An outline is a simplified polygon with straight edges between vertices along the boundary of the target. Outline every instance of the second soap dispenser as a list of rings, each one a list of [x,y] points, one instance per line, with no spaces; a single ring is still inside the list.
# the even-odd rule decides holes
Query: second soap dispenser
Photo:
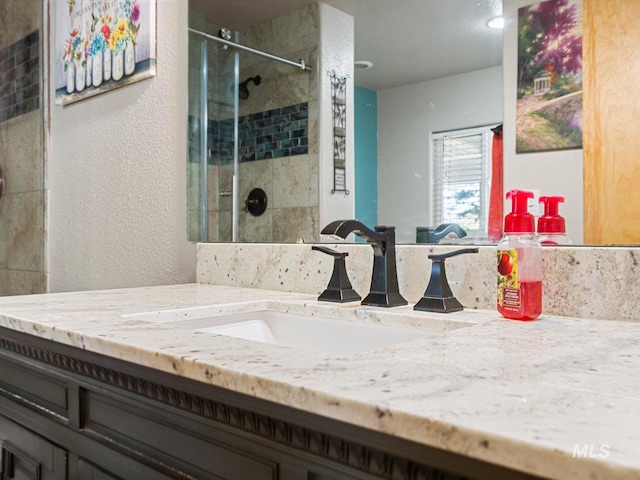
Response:
[[[568,236],[566,235],[565,220],[559,213],[559,203],[564,202],[564,197],[560,196],[539,196],[539,203],[544,203],[544,214],[538,218],[537,226],[538,238],[539,242],[543,245],[567,245],[572,243]]]

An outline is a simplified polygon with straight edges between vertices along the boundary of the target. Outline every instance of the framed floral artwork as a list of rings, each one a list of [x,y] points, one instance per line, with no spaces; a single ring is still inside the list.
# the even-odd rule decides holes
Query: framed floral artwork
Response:
[[[516,153],[582,148],[582,0],[551,0],[518,9],[518,74],[516,121]]]
[[[64,105],[90,97],[154,76],[156,72],[156,0],[63,0],[55,2],[55,38],[56,54],[52,66],[55,70],[55,102],[59,105]]]

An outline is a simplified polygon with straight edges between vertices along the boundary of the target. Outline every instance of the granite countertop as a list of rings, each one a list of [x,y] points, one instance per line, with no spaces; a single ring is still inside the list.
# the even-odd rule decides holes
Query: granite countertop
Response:
[[[147,366],[457,453],[545,477],[573,479],[628,479],[640,477],[640,346],[639,324],[545,316],[527,323],[502,319],[496,312],[472,310],[443,315],[413,312],[411,306],[389,309],[320,303],[311,295],[196,284],[10,297],[0,297],[0,326]],[[434,335],[367,352],[348,355],[328,354],[214,335],[175,324],[176,320],[194,318],[203,312],[230,313],[266,308],[363,321],[414,325],[436,331]],[[575,451],[591,458],[573,458]],[[187,306],[191,311],[171,312]]]

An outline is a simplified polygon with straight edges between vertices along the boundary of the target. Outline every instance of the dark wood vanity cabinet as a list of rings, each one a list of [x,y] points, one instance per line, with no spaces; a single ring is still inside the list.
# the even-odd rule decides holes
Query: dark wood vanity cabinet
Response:
[[[245,479],[249,480],[446,479],[477,478],[533,478],[522,474],[315,415],[87,351],[0,328],[0,443],[2,447],[2,480],[38,479],[42,480]]]
[[[2,470],[2,480],[16,480],[20,479],[29,480],[62,480],[66,479],[67,463],[67,452],[58,446],[16,423],[0,415],[0,438]]]

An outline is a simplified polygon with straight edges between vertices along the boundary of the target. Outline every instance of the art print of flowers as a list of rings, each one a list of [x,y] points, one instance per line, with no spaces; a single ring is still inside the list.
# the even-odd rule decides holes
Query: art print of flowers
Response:
[[[114,29],[111,30],[108,42],[108,46],[113,53],[116,54],[125,49],[130,38],[129,36],[127,24],[124,19],[120,19],[116,25]]]
[[[156,69],[155,39],[156,33],[155,16],[157,0],[60,0],[53,3],[55,7],[54,21],[57,52],[55,66],[56,104],[66,104],[113,89],[155,75]],[[84,73],[86,77],[84,83],[80,76]]]
[[[72,62],[74,58],[75,52],[80,41],[79,33],[78,29],[74,29],[69,35],[65,42],[65,47],[63,55],[63,59],[65,64],[65,72],[66,70],[66,66]]]
[[[100,33],[104,39],[105,43],[108,43],[110,38],[111,33],[111,29],[109,25],[107,24],[106,24],[101,27],[100,32]]]
[[[117,28],[122,30],[126,29],[128,35],[128,39],[136,46],[136,38],[140,29],[141,13],[140,6],[138,5],[137,0],[125,0],[120,2],[119,6],[115,11],[115,15],[119,17],[118,26]]]
[[[107,47],[107,42],[104,35],[100,33],[94,34],[91,43],[89,47],[88,54],[90,56],[97,54],[98,52],[102,52],[106,51]]]
[[[70,33],[68,37],[65,42],[65,46],[62,58],[64,62],[64,71],[66,72],[69,64],[75,61],[79,61],[83,58],[84,48],[79,29],[75,27]]]

